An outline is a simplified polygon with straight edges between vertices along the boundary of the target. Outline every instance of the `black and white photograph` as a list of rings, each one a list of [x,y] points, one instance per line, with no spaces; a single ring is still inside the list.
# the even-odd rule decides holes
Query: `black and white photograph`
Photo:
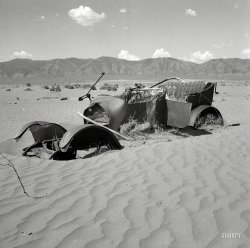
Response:
[[[250,248],[250,0],[0,0],[0,248]]]

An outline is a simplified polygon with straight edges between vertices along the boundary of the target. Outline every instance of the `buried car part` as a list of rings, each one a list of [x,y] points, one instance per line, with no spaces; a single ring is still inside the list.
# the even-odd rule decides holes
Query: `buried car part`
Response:
[[[54,123],[40,121],[36,122],[29,123],[23,126],[21,130],[16,137],[17,142],[25,132],[29,129],[33,136],[35,143],[28,147],[24,149],[23,155],[27,156],[28,154],[33,148],[42,147],[45,152],[50,155],[50,159],[59,160],[67,160],[76,158],[77,150],[86,150],[90,148],[95,148],[99,149],[103,146],[105,146],[109,149],[115,150],[116,149],[122,149],[122,147],[117,139],[113,134],[113,133],[103,127],[98,126],[89,124],[76,126],[68,130],[68,131],[59,125]],[[57,132],[61,129],[61,133]]]

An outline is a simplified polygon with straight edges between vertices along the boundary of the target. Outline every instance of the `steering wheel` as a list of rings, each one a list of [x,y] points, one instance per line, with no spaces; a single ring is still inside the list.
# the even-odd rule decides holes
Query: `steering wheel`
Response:
[[[91,96],[88,92],[87,94],[78,98],[78,101],[82,101],[87,98],[91,101]]]

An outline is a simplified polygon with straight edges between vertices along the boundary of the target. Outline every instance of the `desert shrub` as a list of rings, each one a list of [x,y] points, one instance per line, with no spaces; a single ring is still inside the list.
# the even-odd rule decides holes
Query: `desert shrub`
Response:
[[[31,88],[28,88],[24,89],[24,91],[32,91],[32,89]]]
[[[27,83],[26,85],[27,87],[31,87],[31,83]]]
[[[112,85],[114,84],[104,83],[100,88],[100,90],[115,91],[117,91],[118,87],[118,84]]]
[[[50,89],[50,91],[60,92],[61,90],[61,89],[60,85],[52,85]]]
[[[44,89],[50,89],[48,85],[45,85],[41,87]]]
[[[83,89],[90,89],[92,86],[93,85],[88,83],[86,84],[82,84],[81,87]],[[91,89],[93,90],[97,90],[96,86],[95,86]]]
[[[93,84],[82,84],[81,87],[83,89],[90,89],[92,85]]]
[[[65,85],[65,88],[70,89],[74,89],[74,85],[72,85],[68,83],[68,84]]]
[[[76,83],[74,84],[73,85],[74,89],[80,88],[82,86],[80,84]]]
[[[7,89],[5,90],[10,92],[11,90],[12,89]]]

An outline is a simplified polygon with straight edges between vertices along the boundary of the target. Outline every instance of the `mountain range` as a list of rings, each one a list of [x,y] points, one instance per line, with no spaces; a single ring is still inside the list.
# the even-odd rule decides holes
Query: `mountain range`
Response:
[[[186,79],[207,79],[230,80],[250,80],[250,59],[231,58],[225,59],[213,59],[201,64],[172,58],[151,58],[138,61],[130,61],[109,57],[101,57],[96,59],[83,59],[73,58],[45,60],[16,59],[4,62],[0,62],[0,83],[39,82],[82,82],[85,80],[97,79],[102,72],[105,72],[105,79],[119,79],[124,80],[129,79],[158,80],[173,76],[180,77]]]

